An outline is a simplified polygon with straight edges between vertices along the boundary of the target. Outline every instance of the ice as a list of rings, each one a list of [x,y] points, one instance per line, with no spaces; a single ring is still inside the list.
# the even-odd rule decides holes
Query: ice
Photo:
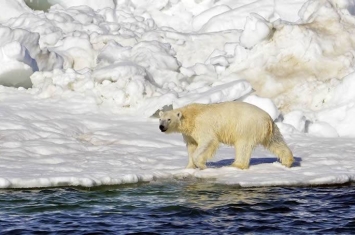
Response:
[[[354,1],[334,0],[258,0],[254,1],[212,0],[116,1],[87,1],[48,0],[45,11],[31,10],[22,0],[0,1],[0,152],[0,188],[18,188],[72,186],[88,187],[153,181],[161,179],[195,177],[223,184],[232,184],[244,187],[261,186],[339,184],[355,181],[354,157],[355,75],[355,5]],[[166,135],[159,132],[156,116],[158,111],[181,107],[192,102],[214,103],[239,100],[253,104],[266,111],[276,122],[295,156],[295,166],[289,169],[282,166],[272,154],[258,147],[252,157],[250,170],[242,170],[229,167],[235,155],[233,148],[222,146],[205,170],[186,170],[187,154],[181,135]]]

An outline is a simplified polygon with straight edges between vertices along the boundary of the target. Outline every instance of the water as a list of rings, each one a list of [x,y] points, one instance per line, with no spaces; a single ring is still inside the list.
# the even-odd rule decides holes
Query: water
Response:
[[[267,233],[280,234],[301,234],[306,233],[329,234],[348,234],[355,233],[355,185],[324,187],[288,187],[240,188],[232,186],[216,185],[210,182],[186,180],[188,181],[177,181],[157,182],[146,184],[88,189],[70,188],[59,188],[28,190],[0,190],[0,222],[1,234],[202,234],[263,234]]]
[[[48,11],[48,10],[51,6],[51,5],[48,0],[24,0],[24,1],[28,7],[29,7],[33,10],[35,10]]]

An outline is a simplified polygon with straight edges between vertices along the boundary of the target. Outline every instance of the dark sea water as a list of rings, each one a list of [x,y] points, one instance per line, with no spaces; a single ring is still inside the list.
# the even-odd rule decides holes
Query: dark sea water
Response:
[[[134,185],[85,189],[79,188],[61,188],[22,190],[0,190],[0,234],[267,234],[355,234],[355,185],[320,187],[281,187],[241,188],[233,186],[217,185],[210,182],[186,180],[188,181],[168,181]]]

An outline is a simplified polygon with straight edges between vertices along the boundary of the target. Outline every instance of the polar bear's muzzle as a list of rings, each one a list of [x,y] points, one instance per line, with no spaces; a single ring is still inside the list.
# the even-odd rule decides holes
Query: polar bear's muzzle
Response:
[[[168,121],[164,120],[160,120],[159,127],[159,128],[161,131],[162,132],[166,132],[168,128]]]
[[[160,128],[161,132],[164,132],[168,129],[163,125],[159,125],[159,130]]]

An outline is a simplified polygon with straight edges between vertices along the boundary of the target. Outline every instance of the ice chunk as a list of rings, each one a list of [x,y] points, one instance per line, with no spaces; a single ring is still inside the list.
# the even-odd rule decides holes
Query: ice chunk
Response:
[[[279,117],[280,113],[279,111],[271,99],[259,97],[255,95],[250,95],[243,98],[243,101],[254,105],[262,109],[269,114],[272,119],[275,120]]]
[[[299,110],[294,110],[296,111],[292,111],[284,115],[283,123],[288,124],[294,127],[297,131],[301,132],[305,132],[306,124],[306,117],[305,117],[303,112]]]
[[[336,129],[326,122],[320,122],[322,121],[318,122],[310,123],[308,127],[308,131],[307,132],[311,135],[319,137],[325,137],[332,138],[339,137],[339,135],[336,130]]]
[[[245,23],[244,30],[241,35],[240,40],[240,44],[245,47],[247,48],[251,48],[262,41],[266,39],[270,36],[271,32],[271,24],[265,20],[265,19],[258,15],[252,13],[247,19]]]

